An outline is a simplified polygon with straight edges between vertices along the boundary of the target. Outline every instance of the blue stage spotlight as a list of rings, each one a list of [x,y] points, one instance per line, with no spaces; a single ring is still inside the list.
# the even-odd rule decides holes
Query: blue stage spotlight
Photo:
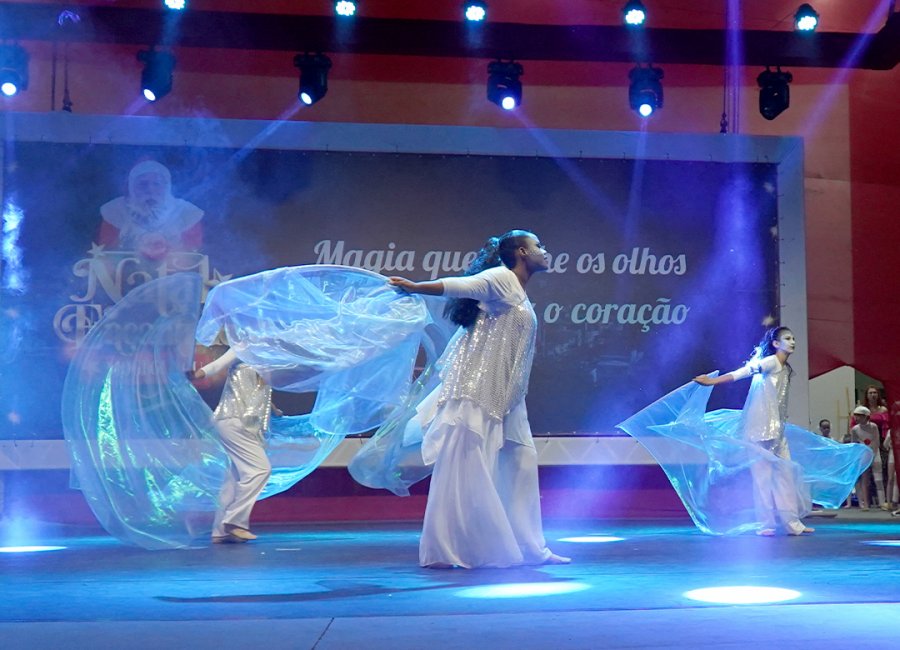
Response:
[[[7,547],[0,547],[0,553],[26,553],[43,552],[61,550],[63,550],[67,547],[61,546],[9,546]]]
[[[27,90],[29,81],[28,68],[29,57],[26,51],[20,45],[0,45],[0,92],[8,98],[17,95],[20,91]]]
[[[504,62],[499,60],[489,63],[488,68],[487,97],[489,101],[496,104],[506,110],[512,110],[521,105],[523,92],[521,82],[519,78],[524,72],[523,66],[513,61]]]
[[[167,9],[180,11],[185,9],[187,4],[187,0],[164,0],[164,4]]]
[[[730,586],[699,589],[685,592],[684,596],[692,600],[704,602],[727,604],[758,604],[780,602],[796,599],[802,594],[798,591],[780,588],[752,586]]]
[[[300,71],[300,78],[298,94],[298,98],[305,106],[311,106],[320,100],[326,95],[328,88],[328,72],[332,66],[331,60],[323,54],[297,54],[294,59],[294,64]]]
[[[487,3],[485,2],[473,1],[475,2],[465,2],[463,6],[464,14],[465,19],[470,22],[482,22],[486,20],[487,12]]]
[[[790,107],[790,99],[789,84],[792,80],[792,74],[788,72],[782,72],[779,66],[774,73],[768,67],[757,78],[760,89],[759,102],[759,112],[767,120],[773,120]]]
[[[663,107],[663,91],[661,80],[664,75],[662,69],[651,66],[643,67],[639,65],[632,69],[629,74],[630,85],[629,90],[629,101],[630,107],[643,117],[649,117],[656,109]]]
[[[334,10],[337,15],[343,17],[351,17],[355,15],[358,7],[356,1],[340,0],[334,3]]]
[[[137,59],[145,65],[141,77],[141,86],[143,95],[148,101],[153,102],[160,100],[172,90],[175,59],[171,53],[151,49],[138,52]]]
[[[622,10],[624,23],[628,26],[633,27],[643,26],[645,22],[647,13],[643,4],[638,0],[631,0],[626,3]]]
[[[609,543],[623,541],[624,538],[613,536],[590,535],[588,536],[579,536],[562,538],[557,541],[572,543]]]
[[[818,24],[819,15],[810,4],[804,2],[798,9],[794,17],[794,25],[796,31],[807,32],[811,32],[815,30]]]
[[[590,588],[589,584],[574,581],[570,582],[561,582],[512,583],[487,585],[460,590],[456,595],[463,598],[486,599],[504,599],[538,597],[567,594],[586,590]]]

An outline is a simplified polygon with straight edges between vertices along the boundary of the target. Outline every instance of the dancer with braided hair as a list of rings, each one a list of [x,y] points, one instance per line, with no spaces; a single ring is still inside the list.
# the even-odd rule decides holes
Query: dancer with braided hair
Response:
[[[536,452],[527,417],[525,398],[534,353],[537,319],[524,287],[534,274],[548,269],[548,255],[537,237],[528,231],[514,230],[488,241],[463,276],[416,283],[396,276],[389,282],[403,292],[448,296],[447,315],[461,327],[441,359],[441,384],[420,407],[428,411],[422,447],[423,460],[434,466],[420,545],[420,565],[433,568],[504,567],[527,564],[567,564],[570,560],[552,553],[546,546],[542,529]]]

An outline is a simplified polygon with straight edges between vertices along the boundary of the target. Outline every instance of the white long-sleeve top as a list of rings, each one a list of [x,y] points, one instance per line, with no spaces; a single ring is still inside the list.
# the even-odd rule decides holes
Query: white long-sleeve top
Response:
[[[784,427],[787,419],[788,399],[788,390],[792,371],[789,365],[782,363],[775,354],[760,359],[751,361],[741,368],[729,373],[735,381],[751,377],[753,378],[743,410],[743,428],[745,438],[755,442],[767,441],[779,439],[784,435]]]
[[[471,298],[479,301],[480,313],[475,323],[452,340],[441,361],[443,382],[438,403],[442,404],[451,399],[468,399],[480,405],[491,418],[501,419],[526,396],[535,347],[537,320],[527,295],[518,278],[510,269],[501,265],[471,276],[442,279],[445,296],[453,298]]]

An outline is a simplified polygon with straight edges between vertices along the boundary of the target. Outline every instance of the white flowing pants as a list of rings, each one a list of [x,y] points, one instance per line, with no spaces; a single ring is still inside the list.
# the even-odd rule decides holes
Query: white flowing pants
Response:
[[[420,562],[421,566],[454,565],[467,568],[482,567],[505,567],[524,564],[541,564],[550,554],[542,532],[537,455],[533,447],[506,439],[498,451],[491,442],[466,427],[457,427],[447,435],[434,465],[420,544]]]
[[[216,426],[224,446],[231,460],[231,466],[221,489],[219,497],[219,507],[214,521],[213,536],[218,537],[226,535],[225,525],[230,525],[248,529],[252,509],[259,495],[264,488],[271,473],[271,466],[259,435],[245,429],[239,418],[229,418],[216,421]]]

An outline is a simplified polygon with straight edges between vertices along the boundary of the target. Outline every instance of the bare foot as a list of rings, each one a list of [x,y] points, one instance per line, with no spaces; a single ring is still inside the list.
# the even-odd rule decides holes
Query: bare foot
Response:
[[[561,556],[551,552],[549,556],[546,558],[542,564],[547,565],[565,565],[571,563],[571,558],[563,556]]]
[[[776,532],[773,528],[766,528],[755,531],[758,536],[769,537],[775,536]]]
[[[814,528],[805,526],[803,529],[795,532],[790,530],[789,534],[797,536],[800,535],[811,534],[815,532]]]

